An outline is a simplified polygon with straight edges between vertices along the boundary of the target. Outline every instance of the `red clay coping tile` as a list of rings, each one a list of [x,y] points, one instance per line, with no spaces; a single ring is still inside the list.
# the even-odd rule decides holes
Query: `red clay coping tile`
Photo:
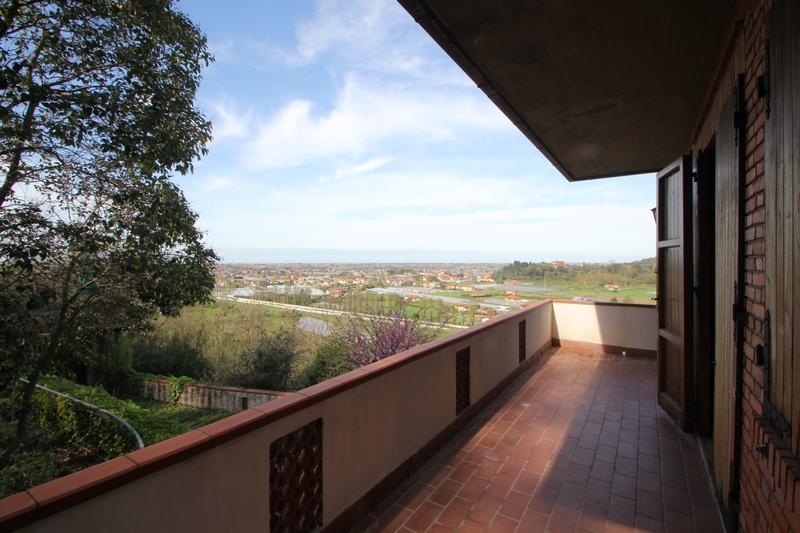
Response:
[[[188,387],[206,388],[210,389],[221,390],[244,393],[262,395],[281,396],[285,396],[292,393],[278,391],[244,388],[225,386],[218,386],[199,383],[188,383],[183,386]]]
[[[22,492],[1,500],[0,501],[0,514],[3,518],[3,525],[10,530],[19,529],[38,521],[38,505],[31,495],[27,492]]]
[[[202,432],[210,437],[214,446],[217,446],[241,436],[267,424],[270,419],[267,414],[257,409],[253,408],[199,428],[196,431]]]
[[[142,477],[176,464],[210,449],[213,447],[212,438],[207,434],[197,430],[189,432],[135,451],[124,456],[135,463],[138,467],[138,477]]]
[[[55,480],[45,484],[29,489],[28,493],[38,504],[38,519],[45,518],[110,491],[135,480],[138,476],[137,464],[125,456],[121,456],[92,467]]]

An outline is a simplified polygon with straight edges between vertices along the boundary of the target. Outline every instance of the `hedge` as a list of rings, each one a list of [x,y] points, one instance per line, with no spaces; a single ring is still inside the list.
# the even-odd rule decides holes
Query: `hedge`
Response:
[[[63,439],[93,450],[107,458],[115,457],[138,448],[135,438],[124,428],[116,422],[80,405],[63,398],[54,396],[43,391],[37,391],[35,397],[36,407],[36,422]],[[66,379],[48,376],[41,380],[39,384],[106,410],[118,416],[130,424],[140,435],[146,446],[189,431],[189,427],[176,421],[167,419],[153,413],[129,400],[120,399],[111,395],[100,386],[90,387],[78,385]]]

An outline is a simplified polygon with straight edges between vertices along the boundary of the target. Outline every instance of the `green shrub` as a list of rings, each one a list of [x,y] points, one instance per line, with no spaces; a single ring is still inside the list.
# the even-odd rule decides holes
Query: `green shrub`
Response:
[[[194,379],[184,376],[175,377],[173,376],[168,376],[169,386],[169,394],[170,402],[174,405],[178,403],[184,390],[184,385],[191,383],[195,383]]]
[[[101,387],[86,387],[75,384],[67,380],[48,376],[42,380],[42,385],[112,412],[130,424],[140,435],[146,446],[186,432],[190,427],[175,421],[163,418],[139,406],[132,401],[113,397]],[[99,433],[88,437],[93,442],[98,442],[118,455],[131,450],[118,451],[124,446],[117,446],[117,442],[112,435],[122,431],[115,422],[91,422],[83,419],[87,415],[80,414],[66,405],[59,407],[56,398],[51,395],[42,392],[37,394],[37,403],[43,404],[44,409],[39,415],[42,425],[71,442],[79,442],[84,434]]]
[[[138,445],[134,436],[117,422],[86,407],[63,397],[58,397],[43,391],[37,391],[34,397],[34,421],[41,426],[53,433],[58,439],[88,448],[107,459],[138,449]]]
[[[130,389],[133,376],[132,366],[133,354],[133,347],[130,339],[127,335],[110,334],[106,337],[104,350],[99,361],[99,368],[101,375],[101,381],[105,387],[113,392]]]
[[[25,449],[18,450],[13,455],[13,459],[0,468],[0,498],[4,498],[71,473],[80,465],[89,466],[101,461],[90,454],[74,458],[65,458],[62,453],[48,454],[48,439],[40,434],[33,434],[30,439]],[[5,450],[16,444],[16,425],[0,421],[0,449]]]
[[[165,375],[188,376],[196,379],[200,379],[211,371],[209,363],[203,352],[202,343],[191,344],[184,336],[176,334],[166,337],[154,334],[138,334],[132,338],[132,366],[134,371]]]
[[[349,350],[340,342],[334,339],[327,339],[318,346],[313,358],[305,370],[305,375],[308,386],[316,384],[353,370],[355,367],[349,360],[350,354]]]
[[[289,391],[292,387],[292,370],[297,357],[296,340],[292,332],[284,329],[274,334],[267,334],[262,337],[257,347],[253,350],[241,352],[235,356],[217,360],[210,380],[216,384],[240,387],[279,391]]]

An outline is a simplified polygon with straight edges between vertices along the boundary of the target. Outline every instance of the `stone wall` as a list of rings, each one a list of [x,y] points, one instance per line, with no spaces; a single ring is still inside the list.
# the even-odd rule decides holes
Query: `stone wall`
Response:
[[[284,392],[269,391],[228,387],[211,386],[202,384],[185,384],[178,404],[189,407],[205,409],[222,410],[235,413],[272,401],[288,394]],[[168,403],[170,400],[169,381],[159,379],[142,379],[140,386],[140,395],[145,398]]]

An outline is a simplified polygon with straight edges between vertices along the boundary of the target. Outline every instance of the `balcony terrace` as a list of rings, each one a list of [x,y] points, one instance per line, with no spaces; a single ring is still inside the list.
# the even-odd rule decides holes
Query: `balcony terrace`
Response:
[[[249,410],[191,432],[0,501],[0,529],[34,531],[106,530],[111,523],[117,531],[195,530],[278,531],[379,531],[566,530],[721,531],[716,505],[694,436],[682,434],[656,404],[656,312],[653,306],[545,301]]]
[[[656,365],[654,360],[555,347],[546,351],[531,368],[460,432],[418,472],[368,514],[353,532],[388,532],[398,531],[431,532],[472,531],[478,532],[591,531],[701,532],[714,533],[723,531],[707,471],[694,436],[677,430],[675,424],[656,404]]]

